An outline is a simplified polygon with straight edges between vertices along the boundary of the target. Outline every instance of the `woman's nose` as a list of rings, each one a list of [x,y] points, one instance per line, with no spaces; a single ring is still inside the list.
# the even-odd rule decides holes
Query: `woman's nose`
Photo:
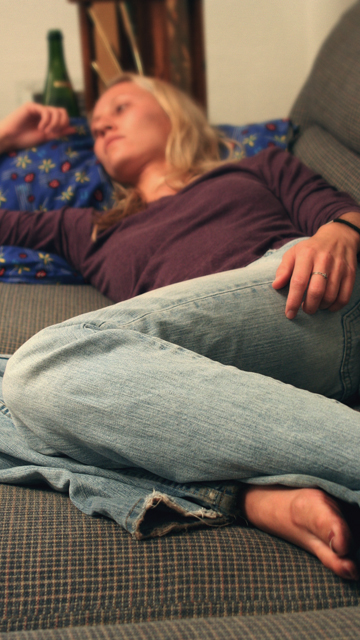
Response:
[[[97,130],[101,133],[104,134],[108,131],[113,129],[113,125],[112,125],[111,121],[106,118],[103,118],[97,122],[96,125]]]

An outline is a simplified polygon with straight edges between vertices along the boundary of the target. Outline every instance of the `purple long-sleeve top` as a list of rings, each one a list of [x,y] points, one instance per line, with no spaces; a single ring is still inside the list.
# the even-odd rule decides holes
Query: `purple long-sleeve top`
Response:
[[[312,235],[325,223],[350,211],[360,212],[360,208],[347,194],[338,192],[287,152],[273,148],[239,162],[221,166],[191,183],[176,195],[164,197],[148,205],[146,209],[123,220],[109,229],[100,233],[96,242],[91,241],[92,225],[92,209],[63,208],[54,212],[21,212],[0,210],[0,243],[44,250],[62,256],[96,288],[115,302],[127,299],[150,290],[188,279],[245,266],[262,256],[270,248],[278,248],[292,239]]]

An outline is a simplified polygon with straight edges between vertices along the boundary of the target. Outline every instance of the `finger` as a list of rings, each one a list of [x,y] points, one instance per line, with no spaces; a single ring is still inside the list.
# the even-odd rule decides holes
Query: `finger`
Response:
[[[285,310],[285,314],[288,319],[292,319],[296,316],[301,304],[306,290],[308,286],[311,274],[313,270],[313,261],[309,254],[304,254],[296,261],[291,279]]]
[[[58,109],[58,124],[59,128],[63,129],[69,125],[69,118],[66,109],[62,108],[60,109]]]
[[[51,120],[51,110],[48,108],[43,108],[39,113],[40,119],[38,125],[38,129],[43,132],[45,132]]]
[[[46,128],[45,129],[45,133],[50,135],[59,130],[59,125],[61,118],[61,114],[60,109],[54,107],[50,107],[52,108],[49,108],[50,118]]]
[[[328,307],[330,311],[337,311],[341,309],[348,304],[352,294],[355,282],[356,274],[356,269],[349,268],[345,277],[341,281],[337,297],[332,304]]]
[[[276,275],[272,285],[274,289],[280,289],[284,287],[289,281],[293,272],[295,260],[295,254],[292,248],[285,253],[279,266],[276,272]]]
[[[42,113],[41,128],[45,135],[49,138],[54,137],[64,130],[63,129],[69,125],[69,121],[67,113],[65,109],[56,107],[46,107]]]
[[[322,270],[315,268],[311,275],[309,283],[303,303],[303,311],[309,314],[314,314],[319,308],[322,301],[326,300],[325,294],[329,285],[328,299],[332,301],[331,302],[335,300],[339,287],[339,282],[335,275],[332,279],[332,283],[328,283],[328,276],[325,270]]]
[[[66,109],[62,108],[57,110],[57,122],[55,130],[57,134],[62,136],[70,134],[76,133],[76,128],[70,124],[70,119]]]
[[[319,309],[323,310],[330,308],[338,299],[340,295],[341,299],[344,291],[342,288],[344,286],[348,271],[346,263],[335,263],[331,268],[330,274],[329,272],[326,286],[324,294],[322,299],[319,305]]]
[[[344,260],[335,264],[334,264],[329,275],[326,289],[322,300],[319,307],[321,309],[331,309],[332,311],[336,311],[344,307],[349,302],[355,282],[357,269],[356,262]]]
[[[69,125],[69,117],[67,112],[65,108],[60,108],[55,111],[57,111],[56,116],[56,126],[55,128],[60,131],[64,131]]]
[[[327,285],[322,299],[319,304],[318,309],[323,310],[329,309],[336,301],[338,298],[339,293],[341,284],[341,280],[333,281],[329,280]],[[307,312],[307,309],[304,310]]]
[[[31,129],[35,130],[39,127],[41,120],[42,116],[42,112],[43,106],[35,103],[28,104],[26,103],[21,111],[20,110],[17,112],[18,118],[15,120],[16,124],[16,128],[17,132]]]

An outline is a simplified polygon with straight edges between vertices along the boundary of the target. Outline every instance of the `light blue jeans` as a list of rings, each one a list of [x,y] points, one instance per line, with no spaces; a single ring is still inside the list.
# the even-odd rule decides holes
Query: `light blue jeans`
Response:
[[[71,500],[84,512],[109,515],[139,538],[196,523],[220,524],[235,515],[241,482],[257,484],[280,483],[293,486],[317,486],[346,501],[360,503],[360,414],[340,402],[358,391],[360,379],[360,276],[357,280],[350,303],[340,312],[319,311],[311,317],[300,311],[295,320],[287,321],[284,312],[287,290],[275,291],[271,285],[283,254],[294,241],[245,268],[176,284],[47,328],[29,340],[9,360],[3,381],[4,401],[0,433],[0,482],[29,482],[43,478],[56,489],[69,492]]]

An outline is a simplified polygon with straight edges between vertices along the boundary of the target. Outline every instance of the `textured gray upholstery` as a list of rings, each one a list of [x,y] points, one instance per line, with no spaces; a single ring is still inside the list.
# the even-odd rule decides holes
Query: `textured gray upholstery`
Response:
[[[324,567],[316,558],[295,546],[257,530],[237,525],[215,528],[203,528],[143,541],[134,540],[126,531],[108,519],[89,517],[77,510],[66,495],[48,489],[0,485],[0,632],[57,628],[73,626],[142,623],[189,618],[213,618],[233,616],[253,617],[356,606],[360,604],[360,584],[342,580]]]
[[[360,636],[360,608],[350,607],[327,612],[316,612],[269,616],[209,618],[174,620],[123,625],[70,627],[62,629],[55,629],[33,632],[19,632],[0,634],[0,640],[257,640],[358,640]]]
[[[327,39],[318,55],[311,73],[290,113],[290,117],[294,124],[300,125],[300,134],[293,147],[294,154],[316,172],[320,173],[337,188],[348,192],[360,203],[360,41],[360,1],[356,3],[344,16]]]
[[[310,640],[314,638],[354,640],[360,637],[360,584],[345,581],[335,576],[305,551],[259,531],[237,525],[217,529],[205,528],[145,541],[136,541],[114,523],[104,518],[90,518],[79,512],[66,496],[42,487],[19,487],[0,485],[0,640],[199,640],[257,639],[266,640]],[[311,75],[292,110],[291,119],[300,126],[300,135],[294,143],[295,154],[338,188],[350,192],[360,203],[360,1],[343,18],[322,48]],[[83,286],[17,285],[0,284],[2,319],[0,330],[0,352],[12,352],[41,327],[112,303],[91,288]]]
[[[71,317],[110,305],[111,301],[89,285],[58,285],[16,284],[0,283],[0,306],[1,312],[0,335],[0,353],[12,353],[35,333],[47,326],[61,322]]]

